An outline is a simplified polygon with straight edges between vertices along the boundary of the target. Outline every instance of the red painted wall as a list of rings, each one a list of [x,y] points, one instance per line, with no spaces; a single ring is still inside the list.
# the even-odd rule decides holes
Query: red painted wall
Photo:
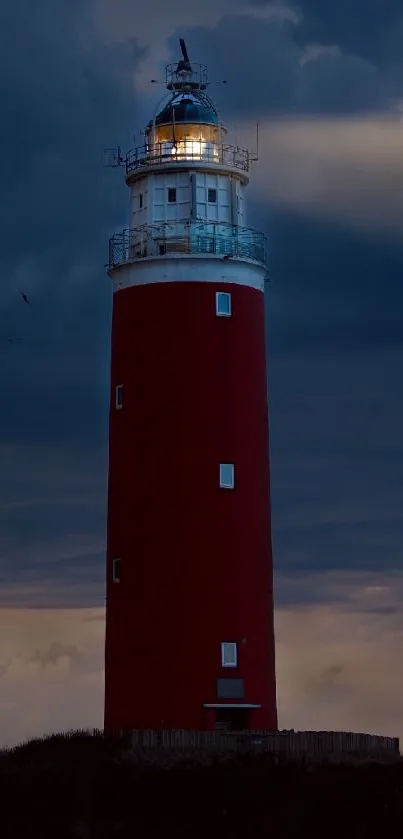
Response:
[[[211,727],[211,717],[202,704],[218,702],[215,688],[217,677],[244,677],[246,702],[263,705],[251,713],[250,728],[277,728],[274,646],[267,401],[263,294],[234,284],[224,288],[232,293],[232,317],[216,317],[215,293],[223,287],[212,283],[180,282],[155,284],[121,290],[113,296],[107,562],[107,603],[105,669],[105,728],[180,728],[201,729]],[[221,668],[221,641],[238,642],[238,668]],[[219,463],[235,463],[235,490],[219,489]],[[121,583],[112,583],[112,558],[121,557]],[[123,383],[123,409],[115,410],[115,386]]]

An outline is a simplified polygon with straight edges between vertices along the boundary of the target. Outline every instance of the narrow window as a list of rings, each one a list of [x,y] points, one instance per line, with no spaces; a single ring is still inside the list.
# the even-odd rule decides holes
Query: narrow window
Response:
[[[141,192],[139,195],[139,209],[142,209],[143,207],[143,195]]]
[[[217,316],[224,316],[228,317],[231,316],[231,294],[223,292],[216,292],[216,312]]]
[[[234,488],[234,464],[220,464],[220,488]]]
[[[217,190],[214,188],[209,188],[208,191],[208,203],[217,203]]]
[[[222,667],[237,667],[237,646],[236,642],[221,642],[221,661]]]
[[[123,404],[123,385],[119,384],[116,388],[115,395],[116,400],[115,405],[116,403],[116,409],[118,409],[122,408]]]
[[[177,198],[176,195],[176,188],[168,188],[168,203],[176,203]]]
[[[114,584],[115,583],[119,583],[121,579],[120,572],[120,562],[121,562],[120,558],[115,558],[113,560],[112,575]]]

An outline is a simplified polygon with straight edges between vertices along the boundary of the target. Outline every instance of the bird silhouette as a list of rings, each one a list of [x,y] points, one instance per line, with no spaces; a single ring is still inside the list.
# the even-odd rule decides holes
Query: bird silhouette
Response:
[[[30,304],[30,301],[27,296],[24,292],[20,290],[20,294],[22,298],[25,303]]]

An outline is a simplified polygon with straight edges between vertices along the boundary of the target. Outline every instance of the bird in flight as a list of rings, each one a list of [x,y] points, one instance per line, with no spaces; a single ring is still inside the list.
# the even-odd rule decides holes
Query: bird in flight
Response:
[[[30,302],[27,296],[24,292],[20,290],[20,294],[22,298],[25,303],[30,304]]]

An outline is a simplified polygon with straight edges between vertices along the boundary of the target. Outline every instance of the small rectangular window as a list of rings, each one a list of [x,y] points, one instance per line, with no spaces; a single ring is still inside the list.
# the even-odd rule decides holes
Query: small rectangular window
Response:
[[[223,292],[216,292],[216,314],[219,316],[231,316],[231,294]]]
[[[116,386],[115,397],[116,402],[115,400],[116,409],[118,409],[122,408],[123,404],[123,385],[119,384],[121,385]]]
[[[139,209],[142,209],[143,207],[143,195],[141,192],[139,195]]]
[[[221,642],[221,661],[222,667],[237,667],[237,646],[236,642]]]
[[[217,691],[217,699],[232,699],[245,700],[245,689],[244,680],[241,678],[219,678],[216,683]]]
[[[208,203],[217,203],[217,190],[214,188],[209,188],[208,191]]]
[[[176,188],[168,188],[168,203],[176,203],[177,198],[176,195]]]
[[[220,475],[219,473],[220,481],[220,488],[234,488],[234,464],[220,464]]]
[[[113,565],[112,572],[113,582],[116,583],[120,582],[121,577],[120,576],[120,562],[121,562],[120,558],[117,558],[113,559]]]

